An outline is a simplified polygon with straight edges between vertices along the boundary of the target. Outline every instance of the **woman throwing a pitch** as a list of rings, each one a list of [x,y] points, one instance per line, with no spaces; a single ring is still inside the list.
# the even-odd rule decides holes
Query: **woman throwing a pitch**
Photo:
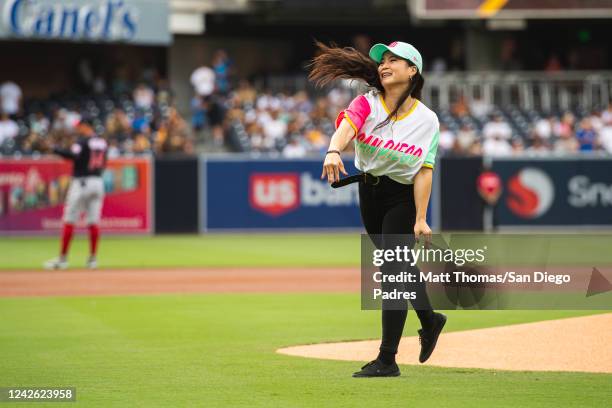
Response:
[[[388,45],[376,44],[371,49],[368,58],[352,48],[329,47],[318,42],[319,55],[312,61],[310,79],[322,86],[338,78],[363,80],[373,89],[367,93],[356,97],[345,111],[340,113],[323,166],[322,178],[326,178],[335,187],[359,181],[360,212],[366,231],[378,248],[394,248],[397,235],[423,237],[429,241],[432,232],[425,219],[431,190],[433,170],[439,135],[439,124],[436,114],[420,101],[424,80],[422,74],[423,62],[420,53],[410,44],[396,41]],[[382,303],[382,338],[378,357],[352,375],[356,377],[380,377],[401,375],[395,358],[407,315],[407,300]],[[434,350],[439,335],[446,321],[446,316],[433,312],[423,283],[410,284],[410,290],[416,292],[416,300],[410,300],[423,328],[418,331],[421,343],[420,362],[425,362]],[[340,179],[340,173],[347,175],[340,154],[352,140],[355,145],[355,165],[360,175]]]

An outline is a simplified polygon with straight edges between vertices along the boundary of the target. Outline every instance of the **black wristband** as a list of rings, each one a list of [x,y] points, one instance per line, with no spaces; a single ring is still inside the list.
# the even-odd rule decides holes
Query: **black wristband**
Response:
[[[341,152],[338,150],[328,150],[326,153],[326,155],[332,153],[338,153],[336,154],[341,155]]]

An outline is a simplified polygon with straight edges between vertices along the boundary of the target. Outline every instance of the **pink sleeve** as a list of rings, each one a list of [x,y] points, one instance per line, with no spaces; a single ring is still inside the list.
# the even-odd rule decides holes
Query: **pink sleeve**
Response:
[[[341,112],[336,120],[336,127],[337,129],[343,119],[346,119],[353,128],[357,134],[362,127],[371,112],[371,108],[365,96],[359,95],[352,101],[347,109]]]

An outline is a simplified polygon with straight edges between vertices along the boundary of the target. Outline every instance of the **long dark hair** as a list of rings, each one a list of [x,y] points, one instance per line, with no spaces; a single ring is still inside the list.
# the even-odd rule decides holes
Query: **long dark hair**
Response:
[[[314,41],[319,53],[307,66],[310,70],[309,79],[314,82],[316,86],[324,86],[337,79],[355,79],[362,80],[370,87],[374,88],[384,95],[384,90],[378,74],[378,64],[352,47],[338,47],[334,44],[328,46],[318,41]],[[388,115],[385,120],[377,125],[374,130],[386,126],[393,118],[397,118],[399,109],[409,96],[417,99],[421,99],[423,86],[425,81],[421,73],[417,69],[417,74],[413,76],[409,85],[401,95],[396,106]],[[405,60],[411,66],[416,66],[411,61]]]

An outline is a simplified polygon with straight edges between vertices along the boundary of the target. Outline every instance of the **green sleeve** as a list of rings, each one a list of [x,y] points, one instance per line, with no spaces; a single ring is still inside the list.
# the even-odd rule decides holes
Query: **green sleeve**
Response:
[[[440,133],[439,130],[436,130],[429,147],[428,150],[423,166],[431,168],[433,168],[435,163],[435,159],[437,151],[439,136]]]

